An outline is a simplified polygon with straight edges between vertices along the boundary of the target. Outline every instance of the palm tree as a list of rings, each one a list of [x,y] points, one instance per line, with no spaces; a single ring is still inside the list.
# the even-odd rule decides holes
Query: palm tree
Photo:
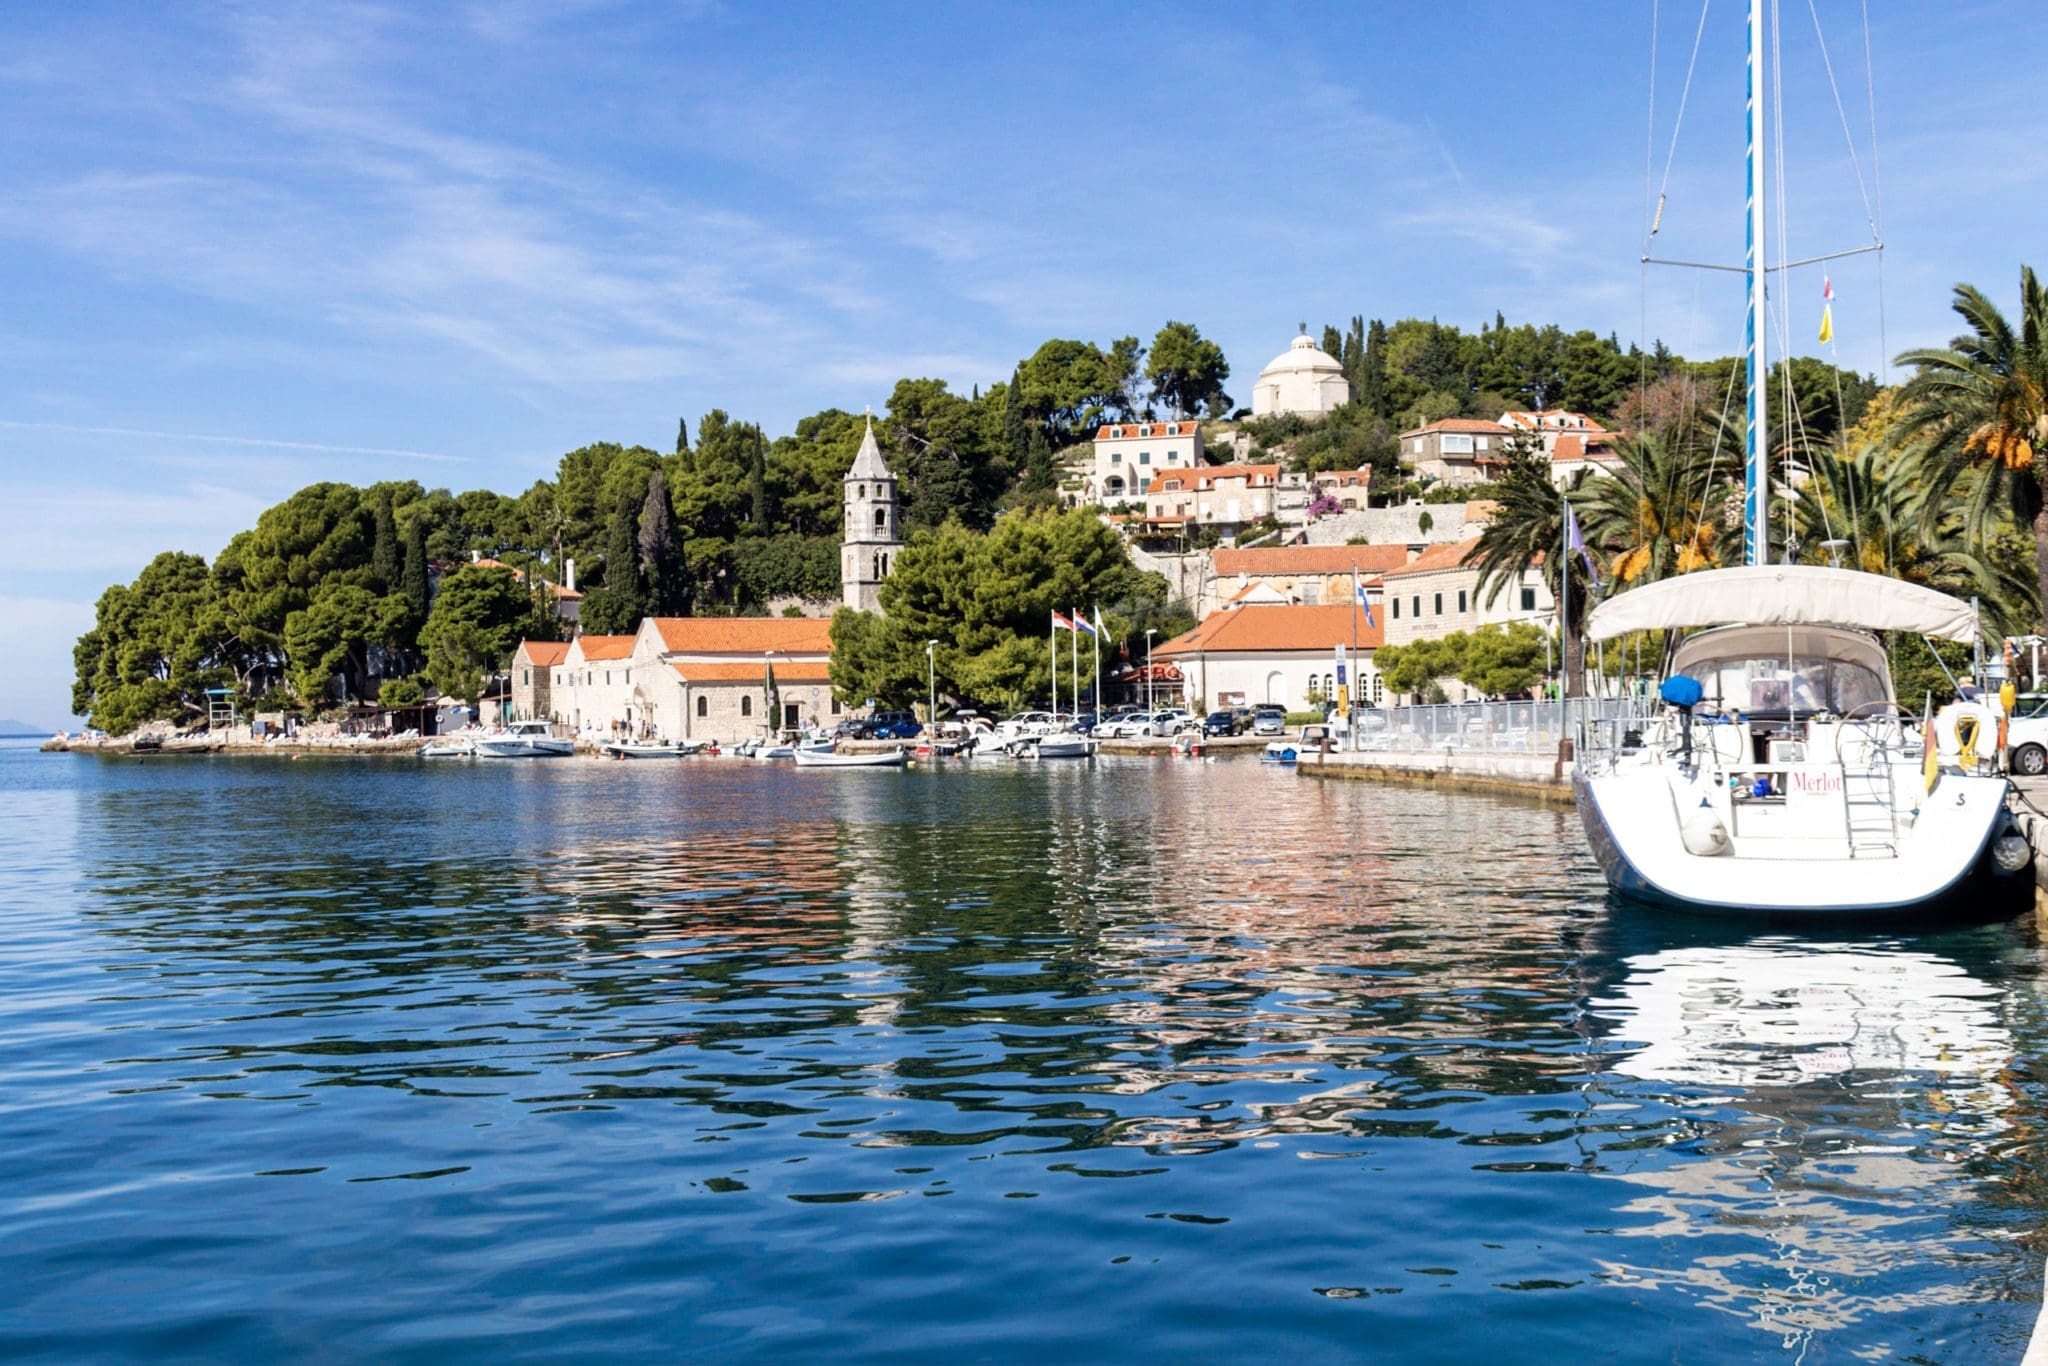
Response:
[[[2007,515],[2034,535],[2037,590],[2048,599],[2048,506],[2037,452],[2048,446],[2048,295],[2029,266],[2021,269],[2021,317],[2017,333],[1995,305],[1974,286],[1957,285],[1953,307],[1972,329],[1954,340],[1948,350],[1912,350],[1895,362],[1917,368],[1902,394],[1902,415],[1894,437],[1900,448],[1917,447],[1929,491],[1925,515],[1934,520],[1956,506],[1949,493],[1961,491],[1962,533],[1976,547],[1988,546]]]
[[[1519,585],[1524,571],[1538,567],[1555,600],[1566,604],[1562,649],[1566,695],[1583,696],[1583,625],[1590,594],[1585,565],[1576,553],[1567,560],[1562,554],[1564,502],[1584,503],[1588,471],[1580,470],[1566,490],[1551,482],[1549,457],[1539,450],[1511,452],[1495,485],[1495,507],[1469,561],[1478,574],[1477,588],[1489,606],[1506,590]],[[1559,564],[1567,565],[1561,585]]]
[[[1662,579],[1719,564],[1735,461],[1719,469],[1711,454],[1699,452],[1671,432],[1619,438],[1615,448],[1621,464],[1606,477],[1591,479],[1584,486],[1583,516],[1587,538],[1611,553],[1612,574],[1618,587]]]
[[[2022,633],[2038,613],[2033,582],[2010,554],[1996,555],[1961,533],[1954,518],[1939,515],[1945,500],[1924,484],[1914,462],[1873,441],[1852,455],[1821,449],[1808,456],[1809,478],[1793,493],[1791,510],[1797,536],[1811,561],[1835,561],[1829,541],[1847,542],[1847,564],[1862,571],[1922,583],[1959,597],[1978,597],[1993,627],[2005,633]]]

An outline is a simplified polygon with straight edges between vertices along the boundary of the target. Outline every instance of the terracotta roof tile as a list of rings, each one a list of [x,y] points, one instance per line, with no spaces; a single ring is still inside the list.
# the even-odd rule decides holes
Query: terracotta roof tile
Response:
[[[1273,546],[1238,549],[1219,548],[1212,552],[1212,565],[1216,576],[1292,574],[1339,574],[1353,571],[1378,573],[1404,566],[1409,560],[1405,545],[1325,545],[1321,546]]]
[[[1158,647],[1154,654],[1168,656],[1212,653],[1329,650],[1339,643],[1349,645],[1355,640],[1360,649],[1375,649],[1383,642],[1383,631],[1377,615],[1370,626],[1359,609],[1350,603],[1333,605],[1291,606],[1245,606],[1209,615],[1199,627]]]
[[[1198,425],[1194,420],[1178,421],[1130,422],[1101,425],[1094,434],[1093,440],[1142,440],[1195,434]],[[1149,429],[1146,435],[1139,434]]]
[[[1282,467],[1277,463],[1267,464],[1207,466],[1168,470],[1154,476],[1147,489],[1148,493],[1166,492],[1164,482],[1170,479],[1181,481],[1181,488],[1173,491],[1208,490],[1219,480],[1245,479],[1255,488],[1277,483]]]
[[[1474,537],[1463,542],[1439,544],[1428,548],[1412,562],[1398,569],[1389,571],[1383,576],[1388,579],[1409,575],[1455,569],[1463,564],[1479,543],[1479,538]]]
[[[1399,433],[1402,438],[1436,432],[1487,434],[1501,434],[1509,430],[1496,422],[1480,419],[1451,418],[1428,423],[1423,426]]]
[[[694,684],[729,682],[765,683],[764,661],[760,663],[674,663],[669,666],[685,681]],[[829,664],[815,661],[778,661],[774,667],[778,686],[789,684],[820,684],[829,682]]]
[[[579,662],[592,662],[625,659],[632,655],[636,635],[586,635],[578,636],[571,646],[571,652]]]
[[[824,618],[675,617],[654,619],[666,652],[692,654],[761,654],[771,650],[790,654],[830,654],[830,619]]]
[[[550,667],[562,663],[570,646],[567,642],[521,641],[514,655],[533,666]]]

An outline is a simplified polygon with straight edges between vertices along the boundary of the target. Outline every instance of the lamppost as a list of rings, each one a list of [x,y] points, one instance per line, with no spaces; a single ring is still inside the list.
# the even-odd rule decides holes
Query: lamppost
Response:
[[[927,643],[928,665],[928,686],[929,690],[927,720],[926,724],[928,740],[935,744],[937,739],[936,718],[935,652],[938,641],[929,639]]]
[[[1152,663],[1153,638],[1156,633],[1156,628],[1147,628],[1145,633],[1147,646],[1146,663],[1146,709],[1149,714],[1153,709],[1153,680]]]

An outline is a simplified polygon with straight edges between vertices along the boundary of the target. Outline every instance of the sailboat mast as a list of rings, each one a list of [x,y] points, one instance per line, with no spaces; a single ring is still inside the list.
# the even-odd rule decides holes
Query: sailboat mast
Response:
[[[1744,475],[1744,563],[1753,566],[1764,563],[1767,547],[1764,524],[1767,485],[1767,323],[1765,284],[1764,82],[1763,78],[1764,0],[1748,0],[1746,82],[1747,86],[1746,131],[1747,214],[1745,268],[1748,290],[1745,365],[1747,389],[1747,426]]]

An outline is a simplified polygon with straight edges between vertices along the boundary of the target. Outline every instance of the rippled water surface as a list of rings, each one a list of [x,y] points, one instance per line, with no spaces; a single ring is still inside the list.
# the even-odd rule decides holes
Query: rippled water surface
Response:
[[[1355,1359],[2017,1361],[2040,1301],[2044,1015],[2032,922],[1894,939],[1799,937],[1610,907],[1570,813],[1513,802],[1316,781],[1238,761],[819,772],[715,759],[639,765],[82,758],[0,750],[0,1355],[953,1361]]]

